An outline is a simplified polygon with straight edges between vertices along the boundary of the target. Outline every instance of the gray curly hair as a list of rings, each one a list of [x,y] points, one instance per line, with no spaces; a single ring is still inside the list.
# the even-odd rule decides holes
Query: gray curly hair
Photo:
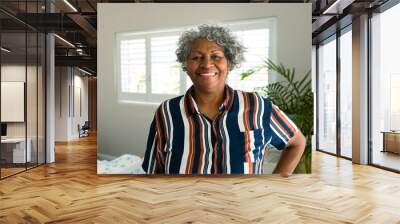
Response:
[[[188,30],[183,33],[179,39],[178,43],[178,47],[176,51],[177,59],[178,62],[181,63],[183,70],[186,71],[186,62],[191,50],[191,47],[194,41],[201,38],[206,38],[207,40],[216,42],[222,49],[227,60],[230,66],[230,70],[232,70],[236,67],[239,67],[244,60],[244,54],[245,48],[237,39],[232,33],[229,29],[221,26],[204,24],[199,26],[195,29]]]

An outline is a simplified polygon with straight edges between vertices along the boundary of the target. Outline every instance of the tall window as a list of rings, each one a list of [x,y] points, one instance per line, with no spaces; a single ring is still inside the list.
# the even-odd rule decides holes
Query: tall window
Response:
[[[335,35],[328,40],[320,45],[318,49],[318,61],[319,69],[318,73],[319,77],[318,86],[319,91],[318,108],[318,115],[319,119],[318,126],[318,145],[319,149],[325,151],[336,154],[336,42]]]
[[[347,158],[352,158],[352,26],[350,25],[340,31],[340,36],[333,35],[319,45],[318,52],[318,97],[318,149],[330,153],[337,154],[337,149],[339,149],[340,155]],[[337,124],[339,115],[340,121],[339,130]],[[336,92],[339,85],[340,92]],[[340,145],[338,145],[338,136],[340,140]],[[337,62],[340,65],[337,71]],[[336,80],[339,74],[340,79]],[[339,57],[339,62],[337,59],[337,54]],[[340,105],[337,104],[339,98]]]
[[[119,99],[126,101],[159,102],[165,99],[184,94],[187,89],[192,85],[190,78],[182,70],[180,64],[176,62],[175,50],[177,49],[177,43],[179,36],[189,27],[183,27],[172,30],[162,31],[164,30],[135,33],[123,33],[117,34],[117,52],[118,64],[117,71],[119,90]],[[263,19],[250,21],[244,21],[226,24],[233,32],[243,44],[246,48],[245,57],[246,61],[238,68],[231,71],[226,82],[233,88],[249,91],[253,91],[255,88],[267,85],[268,81],[268,70],[262,70],[259,71],[245,80],[240,80],[240,74],[245,70],[259,66],[265,60],[274,56],[271,47],[274,40],[275,20],[274,18]]]
[[[400,140],[400,102],[399,98],[400,94],[400,65],[399,61],[400,43],[400,34],[397,27],[400,20],[400,4],[397,5],[379,14],[374,15],[371,20],[372,42],[372,51],[371,98],[371,109],[372,123],[371,127],[372,139],[372,163],[393,169],[400,170],[400,155],[392,152],[397,152]],[[386,140],[383,132],[389,132]],[[384,141],[388,145],[384,146]]]
[[[340,130],[341,137],[340,139],[341,145],[340,149],[341,155],[350,158],[352,157],[352,37],[351,26],[343,32],[344,32],[340,37],[340,119],[341,125],[340,123],[341,132]]]

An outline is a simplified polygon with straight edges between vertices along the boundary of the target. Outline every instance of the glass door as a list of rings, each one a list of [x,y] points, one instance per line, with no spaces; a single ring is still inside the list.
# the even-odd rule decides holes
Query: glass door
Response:
[[[45,48],[46,41],[45,34],[22,22],[16,21],[11,17],[0,12],[0,45],[1,49],[0,60],[0,81],[1,99],[0,112],[1,133],[0,156],[0,179],[4,178],[37,166],[45,162],[45,66],[46,55]],[[26,1],[18,3],[17,12],[21,14],[26,13],[44,13],[45,9],[41,6],[45,5],[45,0],[41,1]],[[11,4],[11,2],[1,2],[0,6]],[[1,21],[6,19],[7,23]]]
[[[319,45],[318,50],[318,57],[317,61],[318,65],[318,122],[318,150],[324,151],[329,153],[336,154],[336,134],[337,130],[336,119],[336,81],[337,74],[336,73],[336,34]]]
[[[26,64],[27,56],[26,32],[3,32],[1,35],[1,79],[1,116],[2,132],[1,147],[1,178],[9,176],[26,170],[26,162],[31,160],[31,151],[27,151],[26,130],[26,82],[27,68]]]

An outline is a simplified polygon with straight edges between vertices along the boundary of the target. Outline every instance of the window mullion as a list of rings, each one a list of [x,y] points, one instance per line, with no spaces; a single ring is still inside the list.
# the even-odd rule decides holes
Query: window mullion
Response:
[[[151,88],[152,83],[151,82],[151,38],[150,36],[146,36],[145,40],[146,56],[146,63],[145,61],[146,67],[146,99],[149,100],[152,93]]]

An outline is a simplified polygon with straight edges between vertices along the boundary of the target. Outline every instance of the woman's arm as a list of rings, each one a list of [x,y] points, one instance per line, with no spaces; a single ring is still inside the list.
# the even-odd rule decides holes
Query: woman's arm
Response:
[[[290,139],[286,149],[284,149],[282,153],[278,163],[273,173],[277,173],[284,177],[287,177],[291,175],[299,162],[301,158],[305,148],[306,142],[305,138],[301,132],[302,131],[298,130],[291,139]]]

